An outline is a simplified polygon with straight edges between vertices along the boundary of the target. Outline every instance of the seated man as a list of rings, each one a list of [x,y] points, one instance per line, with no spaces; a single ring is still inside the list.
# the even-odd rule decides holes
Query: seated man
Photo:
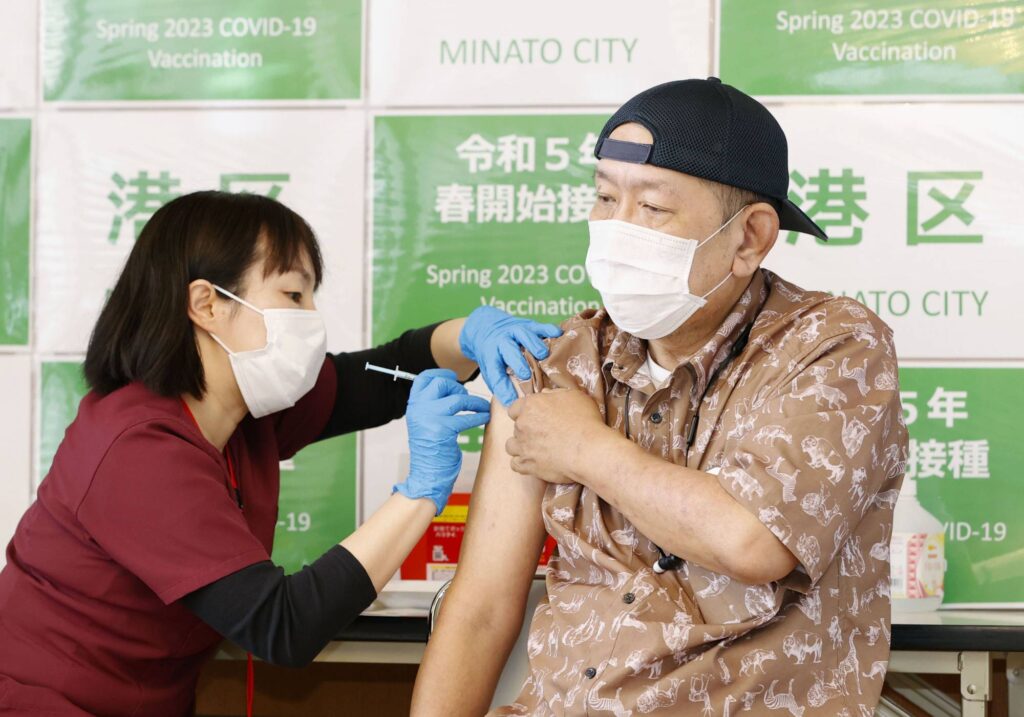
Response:
[[[516,634],[545,531],[559,544],[547,572],[547,597],[533,614],[528,647],[530,675],[515,703],[497,710],[497,715],[764,714],[778,710],[798,717],[871,715],[880,695],[889,655],[890,615],[888,544],[907,451],[891,331],[879,318],[851,299],[800,289],[760,266],[783,228],[826,237],[788,198],[786,137],[766,107],[714,78],[660,84],[629,101],[608,121],[597,144],[597,201],[592,211],[587,268],[605,306],[570,319],[509,415],[493,410],[457,573],[427,651],[414,694],[413,715],[479,715],[485,712]]]

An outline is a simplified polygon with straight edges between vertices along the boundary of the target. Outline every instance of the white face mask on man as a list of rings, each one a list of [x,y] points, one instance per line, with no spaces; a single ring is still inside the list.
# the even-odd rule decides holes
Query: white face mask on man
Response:
[[[219,286],[213,285],[216,290],[246,307],[262,315],[265,323],[267,343],[263,348],[241,352],[233,352],[214,334],[209,334],[228,354],[242,396],[251,414],[258,418],[289,408],[314,387],[326,354],[326,331],[322,315],[315,310],[267,308],[260,309]]]
[[[586,260],[586,267],[592,286],[600,293],[611,320],[621,329],[641,339],[660,339],[674,332],[707,303],[706,299],[732,276],[730,271],[716,286],[700,297],[689,292],[689,279],[696,250],[716,236],[742,211],[743,207],[703,241],[682,238],[619,220],[589,221],[590,244]]]

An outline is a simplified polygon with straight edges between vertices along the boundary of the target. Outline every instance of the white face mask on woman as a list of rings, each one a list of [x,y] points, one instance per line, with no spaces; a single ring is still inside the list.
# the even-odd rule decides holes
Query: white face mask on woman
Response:
[[[216,290],[246,307],[262,315],[265,323],[267,342],[263,348],[241,352],[232,352],[218,337],[211,333],[211,337],[228,353],[233,371],[243,398],[251,414],[259,418],[291,407],[314,386],[326,355],[326,330],[322,316],[315,310],[267,308],[260,309],[219,286],[213,285]]]
[[[743,207],[703,241],[682,238],[619,220],[589,221],[590,244],[586,260],[586,267],[592,286],[600,293],[611,320],[621,329],[641,339],[660,339],[674,332],[707,303],[706,299],[732,276],[730,271],[716,286],[700,297],[689,292],[689,279],[696,250],[716,236],[742,211]]]

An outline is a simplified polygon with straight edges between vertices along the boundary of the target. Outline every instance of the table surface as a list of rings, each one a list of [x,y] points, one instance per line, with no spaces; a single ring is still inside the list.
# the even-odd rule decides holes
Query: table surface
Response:
[[[921,613],[893,611],[892,650],[1024,652],[1024,611],[1016,610],[941,610]]]

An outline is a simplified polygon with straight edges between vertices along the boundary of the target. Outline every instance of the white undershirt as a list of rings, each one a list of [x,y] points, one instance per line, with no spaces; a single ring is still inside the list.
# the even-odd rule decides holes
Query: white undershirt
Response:
[[[654,361],[649,352],[647,359],[643,368],[647,376],[654,385],[656,389],[661,389],[667,384],[673,372],[663,367]]]

